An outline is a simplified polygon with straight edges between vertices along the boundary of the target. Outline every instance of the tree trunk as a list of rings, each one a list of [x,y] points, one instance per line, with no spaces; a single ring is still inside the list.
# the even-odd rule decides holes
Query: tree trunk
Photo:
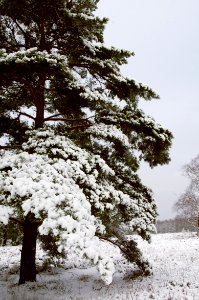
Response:
[[[34,94],[35,99],[34,104],[35,102],[36,110],[35,125],[35,129],[38,129],[43,127],[44,125],[44,119],[45,101],[45,97],[44,93],[45,89],[45,75],[41,74],[39,79],[37,87],[37,89],[35,92],[35,96]]]
[[[44,120],[45,102],[45,90],[46,74],[44,73],[38,75],[38,80],[35,86],[33,100],[36,110],[35,125],[35,129],[43,128],[44,124]]]
[[[23,240],[21,256],[20,275],[19,284],[23,284],[27,281],[36,281],[36,265],[35,261],[36,251],[36,244],[37,234],[38,224],[35,219],[33,214],[29,213],[26,217],[26,218],[23,225],[23,235],[24,233]]]
[[[6,225],[4,225],[3,230],[3,235],[2,246],[6,246],[7,242],[7,234],[8,226]]]
[[[38,226],[40,225],[35,218],[34,214],[30,213],[26,217],[23,226],[23,240],[21,256],[20,275],[19,284],[23,284],[27,281],[36,281],[36,261],[35,263],[36,255],[36,245]],[[35,91],[33,98],[33,102],[36,108],[35,129],[43,128],[44,124],[45,99],[45,88],[46,76],[45,72],[41,72],[38,76],[38,80],[36,84]],[[43,15],[44,11],[41,5],[39,29],[40,33],[40,45],[39,50],[41,51],[46,50],[45,31],[45,21]]]
[[[196,230],[197,236],[199,236],[199,227],[197,227]]]
[[[40,103],[37,105],[36,110],[35,126],[35,129],[38,129],[43,127],[44,123],[44,106],[41,100]]]

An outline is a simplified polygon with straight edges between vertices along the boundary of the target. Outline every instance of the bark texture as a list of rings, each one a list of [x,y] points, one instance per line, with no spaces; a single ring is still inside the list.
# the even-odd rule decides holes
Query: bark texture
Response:
[[[21,256],[20,275],[19,284],[23,284],[27,281],[36,281],[36,264],[35,260],[36,252],[36,244],[37,234],[38,224],[35,220],[34,215],[29,213],[26,217],[26,218],[23,225],[23,240]]]

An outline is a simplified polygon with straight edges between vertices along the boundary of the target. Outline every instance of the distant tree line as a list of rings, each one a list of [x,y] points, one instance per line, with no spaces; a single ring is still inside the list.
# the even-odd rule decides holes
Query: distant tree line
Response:
[[[197,221],[195,218],[195,225],[194,222],[189,222],[189,219],[185,218],[177,217],[173,219],[162,220],[158,220],[156,224],[157,232],[158,233],[172,233],[186,231],[196,231],[197,225]]]
[[[173,219],[161,220],[157,220],[156,226],[157,232],[158,233],[172,233],[186,231],[197,231],[197,218],[195,218],[195,222],[190,222],[190,220],[186,218],[181,217],[177,217]],[[20,224],[10,220],[8,224],[6,225],[0,224],[0,246],[13,245],[13,246],[22,244],[22,228]],[[130,232],[129,230],[128,234],[132,234],[131,230]]]
[[[184,173],[184,174],[189,180],[190,181],[184,192],[179,197],[174,205],[174,210],[176,213],[176,219],[178,220],[182,220],[182,226],[185,230],[189,230],[196,231],[199,236],[199,156],[196,156],[196,157],[183,167]]]

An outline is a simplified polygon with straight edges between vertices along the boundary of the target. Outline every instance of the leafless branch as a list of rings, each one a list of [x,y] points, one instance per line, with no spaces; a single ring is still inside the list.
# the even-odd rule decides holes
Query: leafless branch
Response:
[[[61,114],[55,114],[57,115],[53,115],[48,117],[43,120],[46,121],[58,121],[73,122],[86,122],[90,119],[95,117],[95,115],[93,115],[87,118],[72,119],[62,118],[56,118],[57,116],[61,116]]]
[[[9,145],[11,146],[7,145],[0,145],[0,150],[4,150],[8,149],[6,150],[13,149],[21,148],[21,145]]]
[[[22,115],[32,119],[35,120],[35,117],[32,116],[24,112],[19,112],[19,116],[17,117],[20,117]]]
[[[61,116],[61,114],[56,114],[52,115],[46,118],[44,118],[44,121],[49,121],[50,119],[50,121],[54,118],[58,116]]]
[[[62,118],[47,118],[43,120],[46,121],[61,121],[68,122],[73,120]]]

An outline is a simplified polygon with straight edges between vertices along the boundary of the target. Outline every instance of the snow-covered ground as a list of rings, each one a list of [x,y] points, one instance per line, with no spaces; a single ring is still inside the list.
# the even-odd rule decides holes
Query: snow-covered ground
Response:
[[[188,233],[184,232],[173,234],[158,234],[153,236],[151,245],[139,240],[139,242],[144,254],[152,264],[153,270],[153,275],[146,277],[140,277],[135,266],[127,264],[120,254],[118,250],[112,246],[107,244],[115,258],[116,272],[112,283],[107,286],[99,279],[99,275],[95,267],[91,266],[85,261],[81,261],[76,257],[70,256],[68,261],[63,263],[63,268],[56,267],[45,269],[37,274],[37,283],[28,283],[24,285],[18,286],[19,269],[20,247],[0,247],[0,300],[60,300],[73,299],[77,300],[84,299],[107,299],[136,300],[155,299],[159,300],[163,299],[170,300],[199,300],[199,239],[195,233]],[[37,260],[38,269],[42,269],[43,262],[45,257],[42,251],[38,249]]]

